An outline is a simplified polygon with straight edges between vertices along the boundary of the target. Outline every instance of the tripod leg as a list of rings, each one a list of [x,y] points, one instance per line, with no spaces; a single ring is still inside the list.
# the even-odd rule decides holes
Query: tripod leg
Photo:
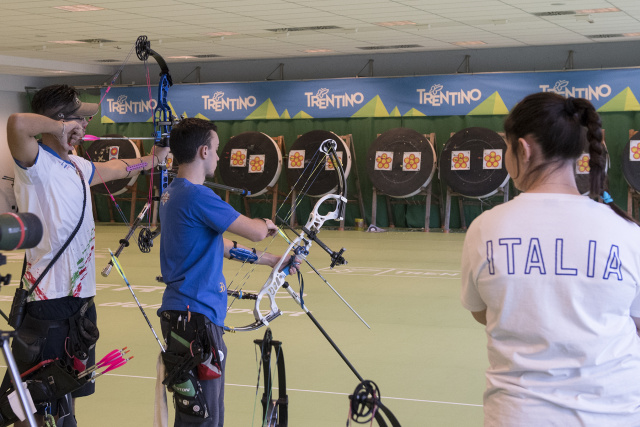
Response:
[[[21,378],[9,344],[10,333],[1,332],[0,335],[0,340],[2,340],[2,350],[9,369],[9,372],[16,390],[20,399],[20,402],[27,419],[31,427],[37,427],[37,425],[29,404],[29,396],[27,396],[27,391],[23,388]]]

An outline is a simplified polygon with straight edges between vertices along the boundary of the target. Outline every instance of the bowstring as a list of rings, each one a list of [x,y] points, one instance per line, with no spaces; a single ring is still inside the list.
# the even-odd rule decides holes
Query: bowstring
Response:
[[[107,191],[110,198],[116,207],[116,209],[124,223],[125,223],[128,228],[130,225],[123,211],[117,202],[113,194],[109,189],[97,168],[95,168],[95,171],[98,175],[102,183]],[[84,153],[93,164],[93,160],[86,149]]]
[[[321,166],[322,162],[318,161],[314,162],[309,162],[309,163],[285,198],[279,209],[276,211],[276,217],[293,192],[299,181],[305,176],[304,172],[308,169],[310,165],[314,164],[314,168],[311,174],[306,176],[307,180],[302,188],[304,192],[301,192],[299,199],[301,200],[305,193],[315,181],[318,175],[316,173],[314,181],[309,184],[310,179],[314,176],[315,171]],[[258,258],[253,264],[251,269],[247,270],[242,279],[242,281],[232,290],[235,292],[242,290],[248,281],[248,279],[252,274],[256,267],[259,261],[264,255],[266,251],[276,238],[275,234],[268,242],[264,249]],[[227,314],[232,306],[238,298],[237,294],[227,308]],[[228,288],[232,285],[237,276],[241,272],[242,266],[241,266],[237,273],[229,284]],[[317,151],[313,158],[312,156],[312,161],[315,160],[318,152]],[[299,200],[295,206],[299,206],[300,202]]]
[[[125,66],[129,61],[129,60],[135,49],[135,43],[134,43],[124,60],[123,62],[111,79],[110,83],[102,96],[98,105],[101,105],[104,99],[107,95],[111,88],[115,83],[116,79],[119,77],[123,70]]]
[[[116,81],[122,72],[125,66],[128,62],[135,49],[135,43],[129,51],[124,60],[111,79],[109,84],[105,92],[101,97],[98,105],[100,108],[103,101]],[[123,220],[124,223],[129,227],[129,223],[124,213],[112,194],[98,170],[96,168],[96,171],[106,190],[110,198],[116,207],[116,209]],[[93,164],[93,161],[87,150],[84,150],[84,153]],[[90,122],[93,118],[93,117],[87,121]]]
[[[151,168],[149,188],[148,195],[148,203],[150,208],[147,212],[148,227],[151,228],[151,216],[150,212],[153,208],[152,202],[153,196],[153,184],[154,174],[153,168]],[[145,67],[146,83],[150,102],[149,104],[151,107],[151,102],[153,99],[151,87],[151,82],[149,66],[148,61],[145,59],[143,62]],[[153,164],[153,159],[155,155],[155,142],[151,150],[152,157],[152,166]],[[158,104],[160,101],[158,98]]]
[[[314,154],[289,192],[276,212],[276,218],[283,208],[286,202],[291,196],[299,182],[305,177],[307,179],[304,183],[297,199],[292,201],[295,209],[290,209],[288,214],[284,220],[288,221],[295,210],[300,204],[306,194],[319,176],[318,169],[326,164],[326,153],[324,162],[320,159],[321,153],[319,148]],[[258,259],[252,264],[252,268],[248,270],[242,278],[242,281],[232,290],[236,292],[243,289],[256,267],[259,261],[276,238],[277,232],[268,242]],[[238,298],[237,294],[228,306],[227,314]],[[241,270],[240,268],[232,280],[228,285],[227,290],[231,286]],[[312,165],[313,167],[310,174],[306,175],[305,173]]]

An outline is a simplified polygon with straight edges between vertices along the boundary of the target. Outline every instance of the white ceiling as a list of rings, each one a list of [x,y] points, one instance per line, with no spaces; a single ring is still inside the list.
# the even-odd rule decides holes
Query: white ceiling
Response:
[[[247,59],[292,58],[420,51],[443,51],[571,44],[588,44],[640,40],[640,0],[349,0],[90,0],[85,3],[77,0],[0,0],[0,74],[49,77],[68,74],[111,74],[125,60],[138,36],[147,35],[153,48],[170,63],[197,63]],[[69,12],[54,7],[87,4],[105,9],[97,11]],[[576,12],[584,9],[618,8],[617,12]],[[188,59],[171,57],[219,54],[219,57]],[[392,21],[409,21],[415,24],[386,26],[379,24]],[[454,43],[471,41],[485,43],[480,45],[458,45]],[[60,44],[55,41],[86,41],[78,44]],[[542,12],[565,12],[549,16],[534,15]],[[219,32],[234,33],[226,36],[208,35]],[[306,52],[321,49],[327,52]],[[316,29],[329,26],[338,28]],[[130,61],[137,61],[134,54]]]

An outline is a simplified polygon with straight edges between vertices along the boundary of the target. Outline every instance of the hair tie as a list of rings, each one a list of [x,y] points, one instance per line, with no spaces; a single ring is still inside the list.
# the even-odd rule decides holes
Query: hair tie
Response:
[[[613,200],[609,193],[606,191],[604,191],[603,194],[602,199],[605,204],[608,204],[613,202]]]

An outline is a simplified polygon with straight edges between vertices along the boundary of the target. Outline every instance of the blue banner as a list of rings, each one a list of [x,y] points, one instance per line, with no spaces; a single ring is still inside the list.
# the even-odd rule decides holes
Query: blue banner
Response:
[[[555,92],[567,97],[579,97],[589,99],[599,111],[640,111],[640,105],[635,95],[640,92],[640,69],[623,69],[584,71],[439,75],[414,77],[329,79],[301,81],[276,81],[241,83],[218,83],[191,85],[175,85],[170,89],[167,97],[171,108],[177,116],[198,117],[214,120],[294,119],[317,118],[431,116],[470,115],[506,115],[513,106],[526,95],[536,92]],[[102,123],[152,122],[153,111],[157,104],[156,99],[150,99],[148,87],[114,87],[105,95],[106,89],[102,89]]]

